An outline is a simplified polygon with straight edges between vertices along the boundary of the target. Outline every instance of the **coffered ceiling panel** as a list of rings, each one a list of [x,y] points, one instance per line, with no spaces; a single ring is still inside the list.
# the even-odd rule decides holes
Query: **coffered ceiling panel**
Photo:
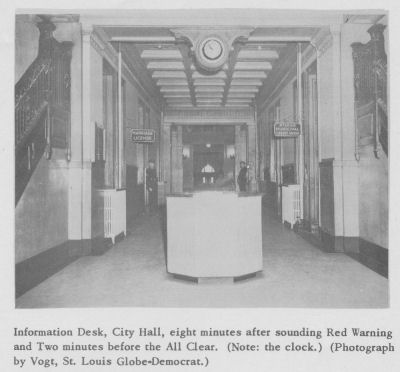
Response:
[[[282,65],[287,69],[296,62],[295,55],[296,43],[304,40],[308,40],[319,30],[315,28],[269,28],[247,29],[242,38],[239,31],[212,29],[214,30],[195,29],[190,32],[198,38],[198,43],[192,45],[194,39],[183,38],[178,29],[139,27],[103,27],[103,31],[116,49],[122,51],[124,59],[143,85],[152,89],[167,107],[181,108],[198,107],[248,107],[255,104],[261,91],[265,92],[272,83],[277,71],[282,74]],[[234,35],[235,39],[228,41],[223,35]],[[293,60],[283,63],[289,57]]]

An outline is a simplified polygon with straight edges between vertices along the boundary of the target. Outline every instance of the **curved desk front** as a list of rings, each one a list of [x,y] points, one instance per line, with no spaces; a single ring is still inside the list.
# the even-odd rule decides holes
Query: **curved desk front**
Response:
[[[232,192],[205,191],[197,193],[167,196],[167,267],[169,273],[192,278],[244,277],[262,270],[262,238],[261,215],[261,195],[239,194]]]

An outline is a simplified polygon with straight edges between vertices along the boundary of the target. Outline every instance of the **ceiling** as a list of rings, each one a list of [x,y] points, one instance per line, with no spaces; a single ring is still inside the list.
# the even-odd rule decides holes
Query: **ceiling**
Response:
[[[121,51],[124,59],[127,64],[136,74],[142,85],[155,94],[167,108],[215,108],[228,107],[243,108],[253,106],[261,92],[272,89],[272,82],[276,82],[277,74],[283,74],[282,66],[291,67],[296,60],[295,53],[297,42],[305,42],[310,39],[318,32],[319,28],[312,27],[292,28],[262,28],[252,29],[248,37],[232,44],[229,52],[229,56],[219,70],[211,73],[203,70],[198,66],[189,42],[184,42],[175,36],[174,32],[168,28],[146,27],[123,27],[102,27],[103,33],[116,49]],[[208,32],[218,33],[218,29],[214,29]]]

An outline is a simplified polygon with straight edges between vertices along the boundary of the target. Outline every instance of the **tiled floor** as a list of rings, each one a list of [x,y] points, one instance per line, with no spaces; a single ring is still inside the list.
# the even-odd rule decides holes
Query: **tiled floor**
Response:
[[[309,307],[376,308],[388,306],[388,280],[343,254],[322,252],[282,225],[274,218],[264,212],[263,223],[263,241],[264,271],[255,278],[233,284],[226,281],[211,281],[199,284],[178,280],[169,275],[166,270],[160,218],[156,216],[146,216],[139,221],[124,240],[118,243],[102,256],[82,257],[16,300],[17,308],[64,307],[133,307],[139,306],[154,307]]]

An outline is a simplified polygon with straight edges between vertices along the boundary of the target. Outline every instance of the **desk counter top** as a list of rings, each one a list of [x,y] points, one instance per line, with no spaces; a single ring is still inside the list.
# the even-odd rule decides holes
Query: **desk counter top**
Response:
[[[241,277],[262,270],[261,198],[261,194],[244,194],[232,192],[204,191],[199,193],[171,195],[167,197],[167,240],[168,244],[167,253],[167,262],[168,272],[175,274],[199,278],[204,277]]]

